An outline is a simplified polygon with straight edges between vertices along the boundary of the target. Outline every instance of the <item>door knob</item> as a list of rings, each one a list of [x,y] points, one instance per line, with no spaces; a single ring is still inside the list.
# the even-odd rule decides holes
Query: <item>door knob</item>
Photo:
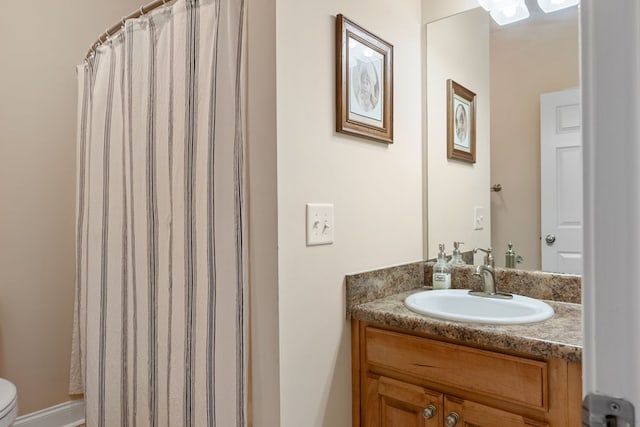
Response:
[[[429,404],[423,411],[423,417],[426,419],[430,419],[434,417],[437,413],[437,409],[433,404]]]
[[[545,238],[546,243],[550,245],[554,243],[556,239],[555,235],[551,234],[548,234]]]
[[[452,412],[446,417],[445,422],[445,426],[448,427],[452,427],[456,426],[459,420],[459,416],[456,412]]]

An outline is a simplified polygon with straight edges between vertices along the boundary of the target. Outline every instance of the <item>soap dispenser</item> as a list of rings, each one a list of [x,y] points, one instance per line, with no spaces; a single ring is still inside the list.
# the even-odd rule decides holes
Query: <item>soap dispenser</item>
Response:
[[[453,242],[454,250],[453,249],[452,257],[448,264],[453,267],[454,266],[462,266],[466,265],[466,264],[462,258],[462,254],[459,248],[460,245],[465,244],[462,242]]]
[[[516,268],[516,264],[520,264],[523,260],[523,256],[517,255],[513,249],[513,245],[512,242],[508,242],[508,249],[506,253],[505,254],[505,267],[508,268]]]
[[[513,245],[512,242],[508,242],[508,249],[505,255],[505,267],[508,268],[515,268],[516,260],[516,255],[513,249]]]
[[[434,289],[451,289],[451,272],[446,260],[445,248],[444,244],[439,244],[440,251],[438,254],[438,258],[436,263],[433,268],[433,277],[432,275]]]

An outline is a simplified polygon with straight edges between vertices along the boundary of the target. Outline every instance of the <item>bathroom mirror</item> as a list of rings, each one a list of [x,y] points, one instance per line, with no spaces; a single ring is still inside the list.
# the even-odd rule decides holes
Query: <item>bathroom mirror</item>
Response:
[[[516,268],[541,271],[541,207],[540,94],[579,87],[579,47],[578,8],[574,7],[551,14],[542,13],[535,0],[526,0],[531,14],[529,19],[501,27],[492,21],[488,13],[481,8],[475,8],[426,24],[426,81],[425,166],[427,170],[426,249],[428,259],[436,257],[439,242],[446,244],[446,253],[451,254],[453,241],[466,242],[461,251],[469,251],[476,247],[493,247],[497,266],[504,266],[508,242],[512,240],[515,252],[524,259]],[[476,164],[446,158],[447,130],[446,79],[452,79],[477,94],[476,125]],[[489,189],[499,183],[502,189],[498,193]],[[481,257],[476,255],[475,264],[481,262]]]

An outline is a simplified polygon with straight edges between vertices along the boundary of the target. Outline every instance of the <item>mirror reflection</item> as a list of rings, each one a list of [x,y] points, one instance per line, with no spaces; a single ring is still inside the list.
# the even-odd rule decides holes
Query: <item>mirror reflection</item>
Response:
[[[504,268],[510,241],[518,261],[516,268],[581,274],[582,256],[582,207],[579,90],[579,43],[578,8],[574,7],[550,14],[543,13],[534,2],[527,2],[531,15],[529,19],[504,26],[497,25],[481,7],[426,24],[426,107],[427,199],[427,228],[428,258],[436,258],[439,243],[445,243],[447,254],[451,254],[454,241],[463,241],[462,252],[471,251],[474,247],[493,248],[496,265]],[[451,78],[476,94],[476,164],[447,158],[447,137],[446,80]],[[491,191],[497,185],[501,185],[501,191]],[[483,260],[476,254],[475,265]]]

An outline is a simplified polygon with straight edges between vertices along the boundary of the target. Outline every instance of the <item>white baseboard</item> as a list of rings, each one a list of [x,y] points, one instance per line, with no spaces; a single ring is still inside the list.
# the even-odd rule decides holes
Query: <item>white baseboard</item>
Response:
[[[70,401],[45,409],[18,417],[12,427],[76,427],[85,424],[85,404],[84,400]]]

